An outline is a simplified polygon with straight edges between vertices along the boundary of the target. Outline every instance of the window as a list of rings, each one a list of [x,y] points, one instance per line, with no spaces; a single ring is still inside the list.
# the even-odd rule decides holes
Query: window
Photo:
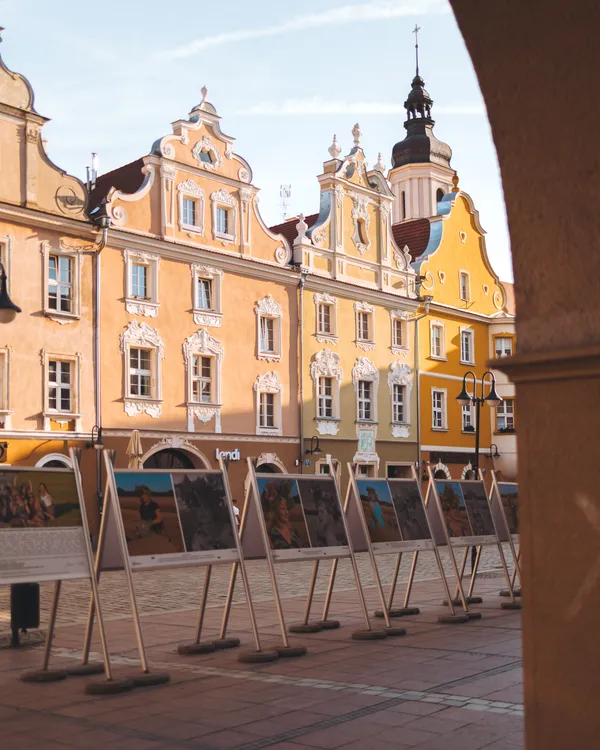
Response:
[[[397,384],[393,384],[392,393],[392,420],[396,423],[401,423],[405,422],[405,406],[406,386],[403,385]]]
[[[514,404],[515,400],[511,398],[506,398],[496,406],[497,426],[497,431],[514,431],[515,427],[514,414]]]
[[[212,301],[213,297],[212,290],[212,279],[197,278],[197,290],[196,305],[198,309],[208,310],[212,310]]]
[[[444,328],[442,324],[431,324],[430,332],[431,346],[430,356],[432,357],[441,359],[445,357]]]
[[[259,422],[261,427],[266,428],[271,428],[275,427],[275,394],[271,393],[260,393],[260,415]]]
[[[359,477],[369,477],[373,478],[375,475],[375,466],[371,464],[359,463],[356,468],[356,475]]]
[[[213,237],[228,242],[236,242],[236,221],[237,199],[225,190],[222,189],[211,194],[212,206],[213,230]]]
[[[183,224],[189,226],[195,227],[197,225],[196,216],[196,201],[189,198],[183,198]]]
[[[443,390],[432,389],[432,429],[446,429],[446,392]]]
[[[328,334],[332,334],[332,305],[326,304],[319,304],[317,309],[318,313],[318,324],[317,329],[319,333]]]
[[[67,361],[49,360],[48,365],[48,410],[65,412],[70,413],[72,410],[72,363]]]
[[[460,359],[462,363],[470,364],[474,364],[474,332],[471,330],[466,330],[462,329],[460,333],[460,343],[461,347],[460,354]]]
[[[495,337],[495,354],[496,358],[507,356],[512,356],[513,350],[512,337]]]
[[[277,302],[269,295],[258,302],[255,307],[255,311],[257,315],[257,355],[259,359],[270,361],[279,361],[281,358],[281,308]]]
[[[228,235],[229,233],[229,213],[227,209],[221,207],[217,207],[216,212],[216,229],[217,233]]]
[[[199,325],[219,327],[222,325],[222,318],[221,297],[223,277],[222,270],[197,264],[192,264],[191,269],[193,284],[193,310],[194,322]]]
[[[356,333],[356,345],[360,348],[366,351],[372,350],[375,346],[374,339],[374,307],[364,302],[354,302]]]
[[[358,382],[358,420],[366,420],[370,421],[372,418],[372,382],[362,380]]]
[[[358,332],[357,336],[358,340],[365,341],[370,341],[369,320],[369,314],[365,312],[358,312]]]
[[[0,349],[0,426],[7,428],[6,420],[10,417],[7,413],[9,410],[9,367],[10,348]]]
[[[402,191],[401,196],[401,214],[400,219],[404,221],[407,217],[406,208],[406,195],[405,191]]]
[[[52,353],[42,348],[43,380],[44,391],[43,402],[43,430],[48,431],[57,429],[62,430],[66,429],[80,432],[82,428],[79,411],[80,397],[80,371],[81,357],[79,353],[75,355]]]
[[[200,403],[210,403],[212,400],[212,375],[211,358],[202,356],[192,356],[192,401]]]
[[[73,262],[71,258],[64,256],[50,255],[48,261],[48,309],[66,313],[73,313]]]
[[[132,266],[131,296],[134,298],[146,300],[148,297],[148,266],[135,263]]]
[[[334,415],[334,400],[333,396],[334,390],[334,379],[331,377],[320,377],[318,383],[318,418],[332,418]]]
[[[198,160],[207,164],[213,164],[213,158],[210,152],[206,151],[200,151],[197,156]]]
[[[399,319],[392,319],[392,346],[400,348],[404,348],[403,333],[403,327],[402,325],[403,321]]]
[[[160,255],[127,249],[124,254],[126,281],[126,298],[125,302],[127,313],[143,316],[156,317],[159,309],[158,300],[158,274]]]
[[[7,235],[7,236],[0,237],[0,261],[3,265],[7,278],[7,289],[10,293],[10,278],[11,274],[10,269],[13,240],[12,236]]]
[[[461,406],[462,414],[462,430],[468,432],[474,431],[475,426],[473,416],[473,409],[471,404]]]
[[[129,349],[129,395],[137,397],[148,398],[152,398],[152,351],[148,349],[134,348]]]
[[[445,193],[444,192],[441,188],[438,188],[436,192],[436,202],[440,203],[439,202],[443,199]]]
[[[391,334],[391,349],[393,353],[401,353],[405,354],[408,347],[408,315],[404,310],[390,310]]]
[[[465,272],[460,272],[460,299],[464,301],[470,301],[470,285],[469,274]]]

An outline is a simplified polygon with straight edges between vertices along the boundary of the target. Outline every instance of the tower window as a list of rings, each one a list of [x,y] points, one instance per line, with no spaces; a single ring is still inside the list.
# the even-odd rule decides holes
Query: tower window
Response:
[[[443,198],[445,194],[443,190],[440,188],[438,188],[436,192],[436,202],[439,203]]]
[[[402,191],[401,196],[401,220],[405,220],[407,218],[406,215],[406,195],[405,191]]]

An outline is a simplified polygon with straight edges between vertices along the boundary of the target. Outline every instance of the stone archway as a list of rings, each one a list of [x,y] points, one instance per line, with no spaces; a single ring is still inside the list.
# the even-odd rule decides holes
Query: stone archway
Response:
[[[497,364],[515,382],[519,419],[518,449],[522,578],[526,601],[523,616],[526,735],[526,748],[550,750],[597,746],[600,723],[597,704],[600,693],[600,652],[595,635],[600,614],[600,581],[594,572],[598,570],[600,527],[595,520],[598,504],[598,427],[600,420],[600,265],[596,259],[600,232],[596,212],[590,208],[598,191],[600,164],[592,125],[600,120],[600,97],[586,93],[585,83],[600,69],[600,51],[594,30],[600,27],[600,5],[594,0],[542,0],[481,2],[477,0],[450,0],[477,74],[486,105],[502,177],[513,258],[517,314],[516,325],[518,354]],[[565,600],[557,604],[557,591],[565,592]],[[564,540],[578,540],[575,548]]]
[[[186,441],[161,441],[153,446],[146,452],[142,458],[142,466],[146,469],[210,469],[212,468],[208,459],[204,454],[193,445]]]

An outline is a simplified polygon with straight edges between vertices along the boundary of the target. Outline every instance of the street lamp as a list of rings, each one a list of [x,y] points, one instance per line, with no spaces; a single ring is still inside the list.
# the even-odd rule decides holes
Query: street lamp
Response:
[[[318,436],[312,436],[310,440],[310,448],[305,451],[305,455],[311,455],[317,453],[323,453],[322,448],[321,450]],[[313,449],[313,441],[315,441],[315,446]]]
[[[462,406],[467,406],[471,404],[475,405],[475,459],[473,468],[476,478],[478,478],[479,462],[480,430],[480,413],[481,405],[486,403],[490,406],[497,406],[502,400],[496,390],[496,383],[494,375],[491,371],[486,371],[481,378],[481,395],[477,397],[477,378],[474,372],[470,371],[464,374],[463,383],[463,387],[461,393],[456,397],[458,402]],[[471,394],[467,389],[467,381],[471,376],[473,383],[473,390]],[[484,396],[486,382],[489,375],[489,392],[487,396]]]
[[[492,459],[496,459],[500,458],[500,454],[498,450],[498,446],[494,443],[493,442],[490,446],[489,453],[486,458]]]

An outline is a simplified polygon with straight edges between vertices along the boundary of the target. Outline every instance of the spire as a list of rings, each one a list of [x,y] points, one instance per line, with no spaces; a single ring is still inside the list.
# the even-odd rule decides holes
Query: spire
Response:
[[[359,148],[360,146],[360,139],[362,135],[362,133],[360,129],[359,123],[356,123],[353,129],[352,128],[352,133],[354,141],[354,148]]]
[[[374,168],[375,169],[381,172],[385,172],[385,164],[383,163],[381,151],[378,155],[378,158]]]
[[[339,159],[339,157],[341,152],[341,148],[337,141],[337,137],[334,133],[332,143],[328,150],[329,153],[333,159]]]
[[[413,32],[415,35],[415,47],[416,69],[416,77],[419,77],[419,69],[418,46],[418,33],[421,29],[416,23]]]

